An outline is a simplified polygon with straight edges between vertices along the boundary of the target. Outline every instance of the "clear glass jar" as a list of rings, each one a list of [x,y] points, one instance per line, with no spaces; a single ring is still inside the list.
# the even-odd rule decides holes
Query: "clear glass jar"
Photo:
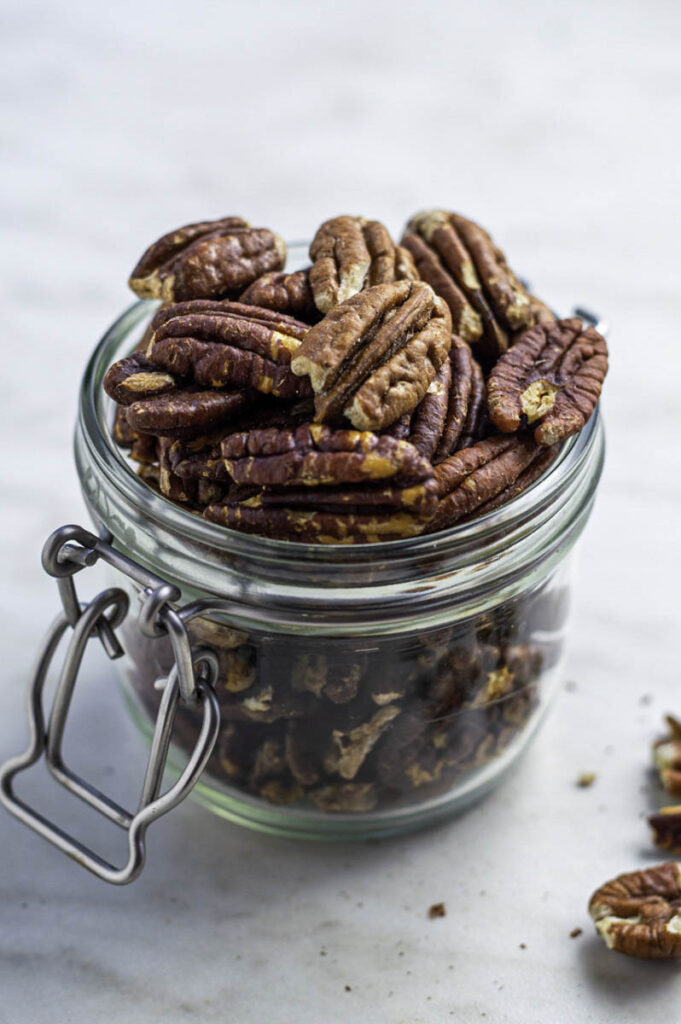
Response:
[[[213,647],[221,664],[217,687],[222,725],[216,749],[194,793],[208,808],[232,821],[265,831],[306,838],[364,838],[399,833],[451,814],[495,785],[527,746],[548,705],[560,672],[568,605],[568,556],[590,513],[604,458],[604,440],[598,410],[581,434],[569,440],[545,476],[508,505],[480,519],[438,534],[379,544],[339,547],[285,542],[226,530],[178,507],[147,487],[112,438],[113,406],[101,387],[107,367],[135,347],[156,304],[140,301],[109,329],[91,358],[83,379],[75,444],[76,461],[85,500],[93,521],[113,534],[115,548],[181,589],[183,601],[207,600],[206,612],[189,624],[190,639]],[[127,656],[121,664],[125,690],[137,722],[149,733],[160,696],[153,683],[168,672],[173,657],[167,639],[144,637],[129,618],[123,628]],[[192,710],[183,709],[175,725],[175,763],[192,746],[197,727]]]

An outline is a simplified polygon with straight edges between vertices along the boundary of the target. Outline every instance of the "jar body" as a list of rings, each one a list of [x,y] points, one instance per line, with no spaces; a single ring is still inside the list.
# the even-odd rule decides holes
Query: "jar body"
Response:
[[[453,813],[491,789],[524,751],[548,706],[560,676],[568,607],[568,565],[564,562],[537,586],[466,620],[410,633],[350,636],[296,635],[262,629],[236,630],[214,614],[197,617],[187,625],[192,644],[210,647],[218,655],[219,673],[216,684],[222,719],[220,739],[194,795],[211,810],[232,821],[267,831],[308,838],[366,838],[399,833]],[[174,658],[168,638],[147,638],[131,620],[123,628],[127,658],[119,663],[133,717],[149,732],[161,697],[153,682],[169,673]],[[175,761],[194,747],[202,713],[181,707],[175,726]]]
[[[154,311],[153,303],[139,303],[113,325],[94,353],[84,377],[74,451],[85,501],[95,525],[106,529],[118,550],[179,589],[183,602],[203,602],[187,626],[192,644],[212,648],[220,665],[216,688],[221,709],[221,733],[210,762],[194,793],[207,807],[233,821],[267,831],[311,838],[364,838],[404,831],[456,811],[498,782],[527,746],[556,688],[566,634],[569,554],[590,514],[603,462],[604,442],[598,411],[579,436],[569,440],[545,476],[508,505],[451,531],[401,541],[345,547],[300,544],[234,533],[179,508],[145,486],[112,438],[113,407],[100,386],[108,365],[134,348]],[[129,703],[138,724],[150,732],[160,694],[154,683],[169,673],[173,659],[168,638],[147,638],[130,616],[121,628],[126,655],[120,662]],[[173,754],[178,767],[197,730],[195,714],[184,706],[176,719]]]

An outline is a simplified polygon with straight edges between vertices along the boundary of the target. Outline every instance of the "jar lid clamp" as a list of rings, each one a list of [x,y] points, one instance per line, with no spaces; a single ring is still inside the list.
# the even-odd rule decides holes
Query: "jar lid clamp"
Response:
[[[100,538],[79,526],[63,526],[50,535],[43,549],[42,561],[45,572],[56,578],[63,608],[47,632],[29,683],[27,706],[31,738],[26,752],[7,761],[0,769],[0,801],[8,811],[99,878],[117,886],[131,882],[139,875],[145,863],[145,832],[151,823],[178,805],[196,784],[215,747],[220,725],[220,709],[213,685],[218,671],[216,655],[207,648],[190,646],[185,623],[200,611],[195,605],[177,611],[171,604],[180,598],[179,590],[112,548],[110,536]],[[73,575],[101,559],[144,588],[138,626],[147,637],[169,635],[175,662],[164,682],[138,808],[132,814],[71,770],[63,762],[61,749],[63,734],[78,673],[88,641],[96,635],[111,660],[124,654],[115,632],[129,613],[128,595],[120,588],[107,588],[85,605],[78,601]],[[126,864],[118,869],[21,800],[14,792],[14,778],[37,762],[44,754],[47,767],[58,783],[128,833],[129,855]],[[180,701],[193,706],[202,705],[203,715],[199,734],[185,769],[167,791],[160,792],[176,712]],[[61,640],[69,626],[72,630],[47,725],[43,707],[43,690],[47,674]]]

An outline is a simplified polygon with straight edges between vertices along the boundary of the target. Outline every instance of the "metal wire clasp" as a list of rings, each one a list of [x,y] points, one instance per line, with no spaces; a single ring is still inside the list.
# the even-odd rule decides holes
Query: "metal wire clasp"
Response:
[[[109,537],[98,537],[77,525],[57,529],[46,541],[41,559],[46,573],[56,578],[63,608],[46,634],[28,689],[29,746],[24,753],[6,762],[0,769],[0,802],[15,816],[98,877],[113,884],[128,884],[140,874],[145,862],[145,833],[150,824],[180,803],[193,788],[213,751],[220,725],[219,703],[213,687],[217,674],[216,654],[205,648],[191,648],[185,623],[198,612],[197,604],[178,611],[171,606],[181,598],[179,590],[112,548]],[[175,660],[163,689],[138,808],[132,814],[69,769],[62,759],[62,739],[77,677],[88,640],[96,636],[111,660],[125,653],[115,633],[129,612],[128,595],[120,588],[107,588],[85,605],[78,601],[73,575],[101,559],[142,586],[142,602],[138,622],[145,636],[169,635]],[[129,857],[124,867],[115,867],[17,797],[13,787],[15,776],[35,764],[44,753],[47,767],[57,782],[128,833]],[[161,795],[160,791],[175,717],[180,700],[204,710],[199,735],[185,768],[173,785]],[[68,628],[72,629],[46,728],[42,699],[46,677],[59,643]]]

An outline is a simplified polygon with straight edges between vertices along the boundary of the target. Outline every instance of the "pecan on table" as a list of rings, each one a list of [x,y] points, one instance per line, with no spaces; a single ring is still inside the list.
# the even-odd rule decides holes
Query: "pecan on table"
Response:
[[[457,214],[441,210],[431,210],[416,215],[409,221],[401,243],[412,253],[419,274],[447,303],[451,311],[454,331],[466,341],[477,346],[485,358],[493,359],[509,347],[509,334],[532,325],[535,321],[530,296],[508,265],[503,254],[484,230],[473,222]]]
[[[606,883],[593,894],[589,903],[589,912],[608,948],[636,957],[648,959],[663,959],[681,956],[681,865],[672,861],[650,868],[621,875]]]
[[[401,281],[372,287],[337,306],[318,324],[311,328],[291,362],[293,373],[309,376],[315,395],[316,420],[320,422],[337,421],[344,415],[358,430],[378,430],[389,426],[418,405],[448,355],[451,343],[451,323],[446,305],[423,282]]]
[[[681,805],[662,807],[660,811],[648,817],[648,822],[653,832],[653,842],[658,848],[676,853],[681,853]]]
[[[313,324],[322,317],[315,305],[309,281],[309,268],[290,273],[280,271],[267,273],[260,277],[244,291],[239,300],[243,303],[269,309],[295,317],[307,323]]]
[[[282,270],[286,257],[286,246],[282,239],[268,229],[253,228],[240,217],[227,217],[217,220],[190,224],[166,234],[147,249],[132,272],[129,282],[131,289],[141,298],[175,302],[198,298],[234,298],[265,272]]]
[[[234,302],[214,302],[207,299],[160,307],[152,322],[153,330],[146,353],[147,359],[156,366],[205,387],[243,389],[284,398],[302,397],[310,393],[309,382],[294,375],[290,368],[291,356],[296,353],[309,329],[307,325],[283,314]]]
[[[418,280],[418,275],[410,253],[400,246],[396,246],[386,228],[379,222],[351,216],[339,216],[325,222],[318,230],[310,246],[310,254],[313,264],[309,272],[309,282],[317,309],[322,313],[327,313],[334,307],[368,287],[400,280]]]
[[[440,496],[436,512],[426,529],[429,533],[450,527],[472,513],[477,512],[498,495],[514,484],[540,454],[542,450],[531,437],[496,435],[458,452],[434,468]]]
[[[489,415],[496,427],[503,432],[516,432],[524,423],[535,425],[534,438],[540,444],[553,445],[582,429],[591,416],[599,397],[608,366],[608,353],[606,341],[593,327],[584,327],[580,319],[571,318],[551,323],[541,324],[524,333],[512,349],[501,357],[491,371],[487,386]]]
[[[666,720],[668,728],[668,733],[653,744],[653,758],[662,784],[669,793],[676,796],[681,796],[681,722],[671,715],[667,715]]]
[[[334,431],[325,426],[312,424],[299,427],[294,431],[270,429],[239,433],[224,438],[221,446],[224,465],[237,486],[244,488],[256,487],[260,490],[247,496],[228,496],[223,503],[209,506],[204,512],[206,519],[247,532],[292,539],[332,543],[400,538],[417,534],[434,511],[437,497],[430,463],[408,442],[358,431]]]

